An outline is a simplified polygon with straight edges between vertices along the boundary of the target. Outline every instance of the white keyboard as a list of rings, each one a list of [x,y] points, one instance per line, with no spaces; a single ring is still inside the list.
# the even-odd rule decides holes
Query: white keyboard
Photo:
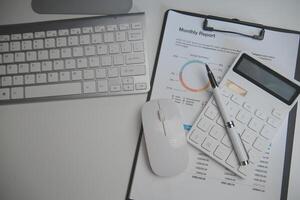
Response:
[[[241,136],[243,142],[249,155],[250,160],[250,164],[246,166],[239,166],[235,153],[233,150],[231,143],[226,131],[222,117],[221,117],[213,97],[209,101],[194,124],[188,135],[188,139],[189,143],[207,154],[216,161],[231,171],[242,177],[246,178],[253,169],[255,164],[259,161],[271,143],[274,136],[278,131],[277,129],[281,124],[286,114],[287,113],[282,113],[274,108],[269,112],[265,110],[257,109],[254,105],[248,104],[246,98],[235,94],[224,88],[222,90],[223,99],[230,113],[230,117],[235,120],[237,131]]]
[[[145,24],[143,13],[121,15],[85,18],[12,25],[0,26],[0,104],[18,103],[47,100],[117,95],[141,93],[147,92],[150,88],[149,77],[149,69],[147,61],[144,30]]]

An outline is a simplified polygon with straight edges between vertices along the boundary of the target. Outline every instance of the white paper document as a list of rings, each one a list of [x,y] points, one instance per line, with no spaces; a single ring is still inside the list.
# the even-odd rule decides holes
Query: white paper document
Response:
[[[204,18],[187,15],[174,11],[169,11],[166,23],[152,91],[151,99],[168,98],[176,102],[180,110],[186,131],[190,128],[194,121],[202,110],[211,95],[206,70],[203,63],[208,63],[219,82],[240,51],[246,51],[253,54],[272,66],[277,71],[293,80],[296,67],[299,39],[299,35],[295,34],[269,30],[265,30],[265,36],[263,40],[258,40],[233,34],[203,31],[202,26]],[[279,200],[281,195],[284,162],[287,133],[287,119],[285,124],[275,137],[272,144],[253,172],[251,178],[244,180],[236,176],[193,147],[189,146],[190,158],[188,168],[180,175],[169,178],[158,177],[152,173],[148,159],[145,144],[142,138],[131,188],[130,199],[137,200],[178,200],[189,199],[193,200],[206,199],[214,200],[221,199],[264,200]],[[261,28],[252,27],[213,20],[209,20],[209,25],[242,32],[250,34],[258,34]]]

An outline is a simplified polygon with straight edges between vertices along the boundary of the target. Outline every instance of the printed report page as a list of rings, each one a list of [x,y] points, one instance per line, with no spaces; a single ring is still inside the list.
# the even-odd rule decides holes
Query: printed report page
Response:
[[[299,40],[299,36],[295,34],[266,30],[264,40],[257,40],[239,35],[204,31],[202,26],[204,18],[185,15],[174,11],[169,11],[156,72],[151,99],[168,98],[176,102],[180,110],[186,132],[190,129],[193,123],[211,96],[211,92],[204,63],[208,64],[219,82],[240,51],[246,51],[256,56],[282,74],[287,77],[293,79],[296,65]],[[142,140],[131,189],[130,198],[136,200],[171,199],[175,200],[207,198],[212,199],[226,199],[233,198],[247,200],[273,200],[280,199],[282,183],[286,141],[287,135],[287,119],[273,140],[272,144],[256,166],[250,178],[246,180],[238,177],[193,147],[189,146],[190,159],[187,169],[180,175],[168,178],[158,177],[152,173],[148,159],[144,139]],[[213,20],[209,20],[209,26],[216,26],[221,29],[228,29],[252,35],[260,32],[259,28],[235,24]]]

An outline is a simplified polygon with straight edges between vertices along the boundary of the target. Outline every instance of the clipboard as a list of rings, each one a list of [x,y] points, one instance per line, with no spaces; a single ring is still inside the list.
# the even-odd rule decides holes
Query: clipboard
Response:
[[[172,11],[180,13],[185,15],[203,18],[205,19],[203,25],[202,29],[207,31],[211,31],[222,32],[228,34],[235,34],[239,35],[255,40],[263,40],[264,36],[265,30],[268,30],[285,33],[291,33],[296,34],[300,36],[300,32],[298,31],[291,30],[274,27],[243,21],[236,19],[232,19],[221,17],[188,12],[184,11],[170,9],[165,12],[164,18],[157,51],[150,84],[151,84],[151,88],[147,96],[147,101],[151,100],[152,89],[154,82],[158,64],[162,43],[164,37],[165,29],[168,17],[169,12]],[[288,121],[287,134],[285,150],[283,171],[283,175],[282,179],[280,200],[284,200],[288,198],[287,197],[289,182],[290,170],[292,153],[295,128],[297,111],[297,103],[289,114]],[[222,22],[226,22],[234,24],[247,26],[251,27],[258,28],[257,34],[246,34],[235,31],[228,30],[224,30],[214,27],[209,24],[209,20],[214,20]],[[133,162],[128,185],[126,196],[126,200],[139,200],[130,198],[131,190],[140,149],[142,138],[143,130],[141,126]],[[294,78],[300,82],[300,40],[299,40],[295,73],[294,74]]]

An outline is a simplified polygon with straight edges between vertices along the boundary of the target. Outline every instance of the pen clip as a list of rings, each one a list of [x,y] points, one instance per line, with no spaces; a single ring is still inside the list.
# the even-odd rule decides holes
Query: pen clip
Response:
[[[205,18],[203,24],[203,30],[207,31],[211,31],[211,32],[215,31],[216,32],[229,33],[243,36],[258,40],[263,40],[264,38],[265,30],[266,29],[262,28],[261,29],[257,35],[251,35],[238,32],[234,31],[223,30],[214,28],[214,27],[208,25],[208,21],[207,18]]]

